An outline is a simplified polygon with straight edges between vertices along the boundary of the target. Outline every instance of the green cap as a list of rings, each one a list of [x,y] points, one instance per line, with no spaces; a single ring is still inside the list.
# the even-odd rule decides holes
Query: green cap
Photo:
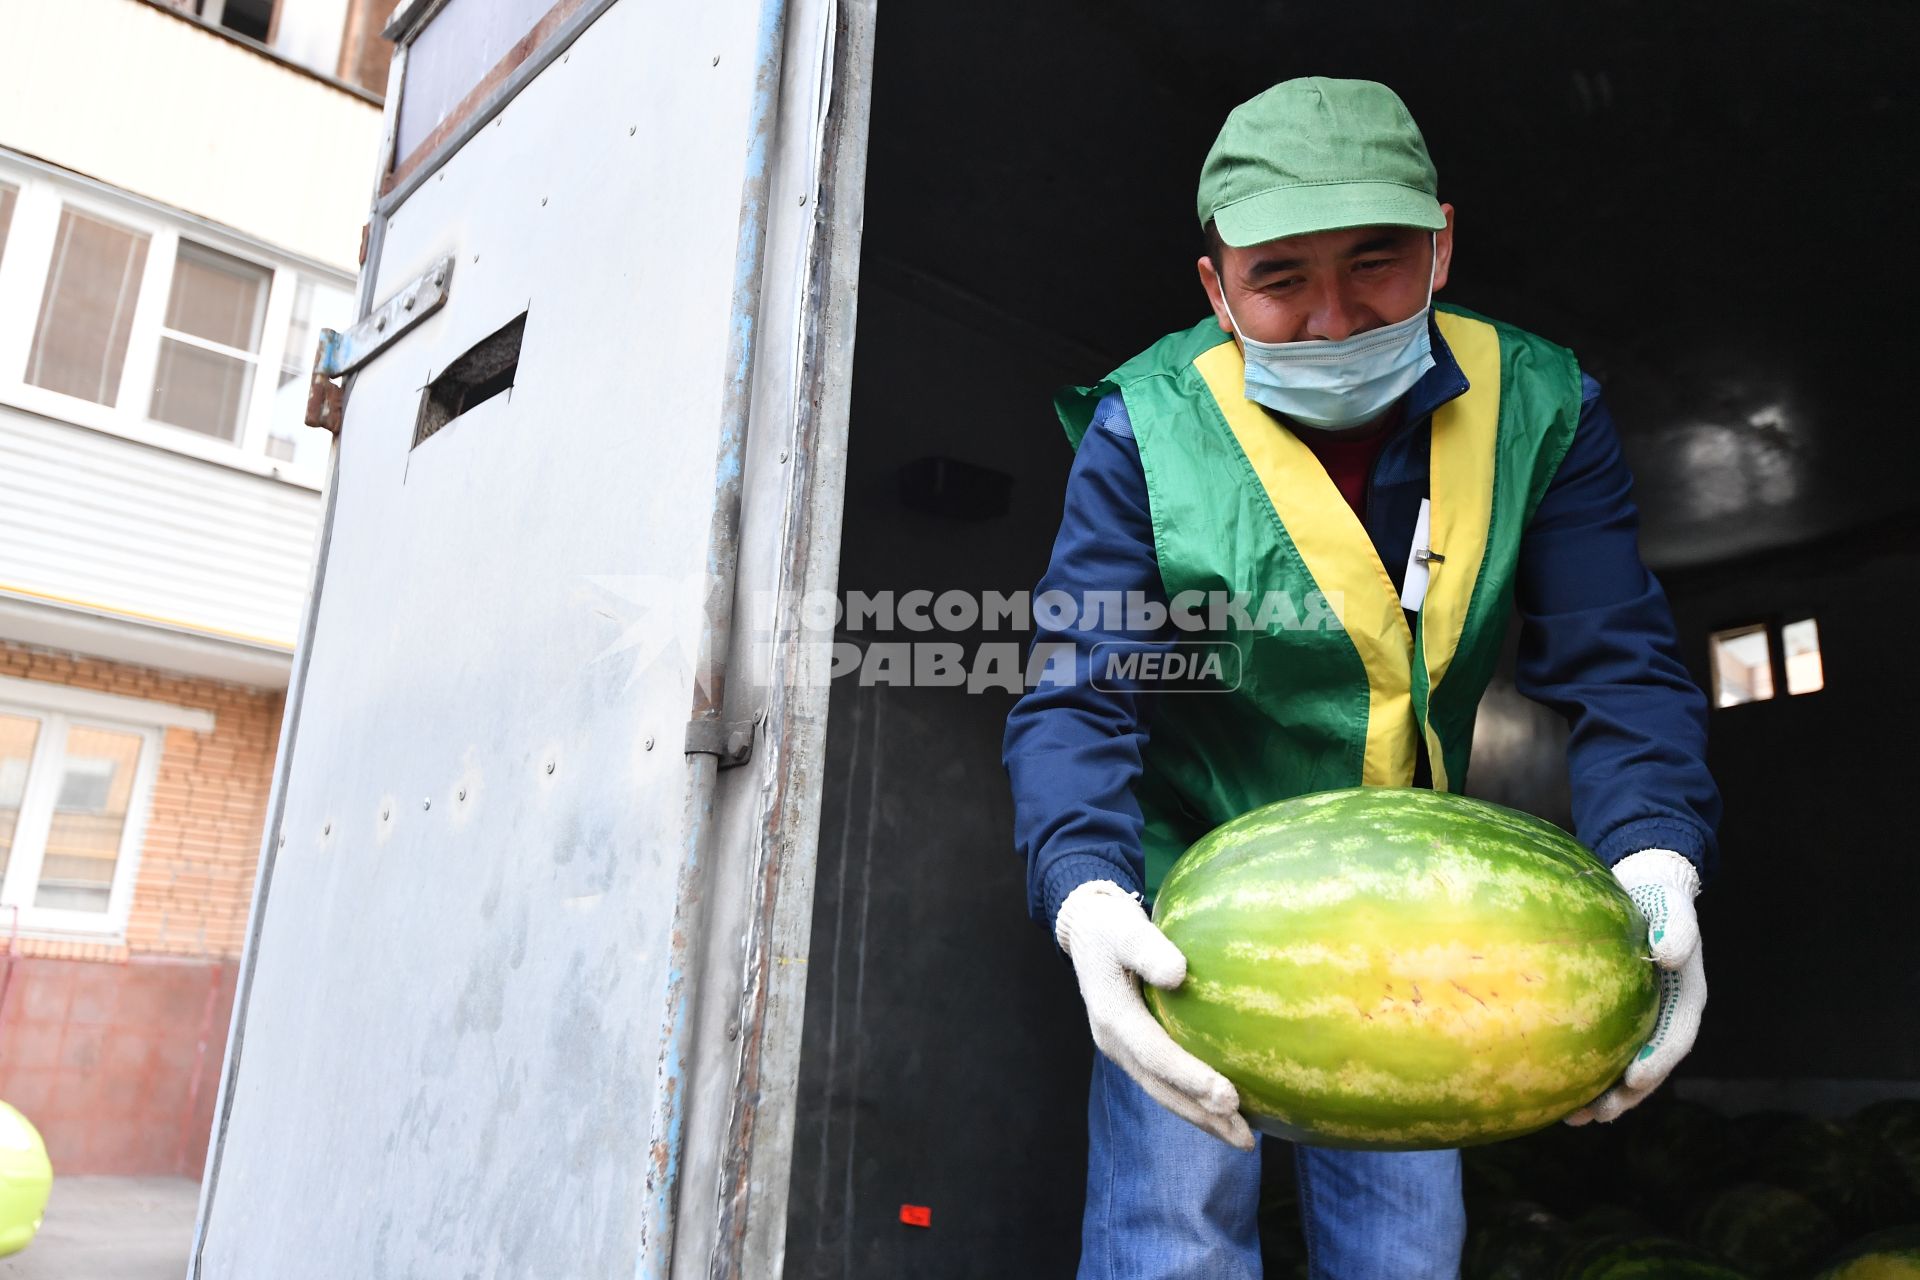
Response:
[[[1437,198],[1437,177],[1421,133],[1401,99],[1390,88],[1374,81],[1315,78],[1285,80],[1232,110],[1203,164],[1198,189],[1198,213],[1202,226],[1211,221],[1225,244],[1240,247],[1312,232],[1368,225],[1401,225],[1437,230],[1446,226]]]

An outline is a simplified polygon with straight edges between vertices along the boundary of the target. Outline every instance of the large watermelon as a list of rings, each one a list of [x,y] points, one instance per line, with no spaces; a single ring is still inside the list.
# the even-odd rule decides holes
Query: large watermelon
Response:
[[[1902,1170],[1915,1203],[1920,1205],[1920,1098],[1896,1098],[1881,1101],[1865,1107],[1848,1122],[1849,1128],[1880,1147]]]
[[[1265,1132],[1322,1146],[1390,1150],[1437,1148],[1489,1142],[1537,1130],[1571,1113],[1612,1083],[1652,1031],[1657,1005],[1656,974],[1646,955],[1646,923],[1612,876],[1577,842],[1545,822],[1499,806],[1421,789],[1359,788],[1314,794],[1255,810],[1214,830],[1186,851],[1162,884],[1152,918],[1188,959],[1187,980],[1172,993],[1148,986],[1147,1001],[1174,1039],[1235,1083],[1249,1121]]]
[[[1920,1223],[1877,1232],[1855,1242],[1818,1273],[1817,1280],[1920,1280]]]
[[[1762,1280],[1805,1275],[1808,1267],[1833,1248],[1841,1236],[1830,1216],[1798,1192],[1758,1183],[1745,1183],[1722,1189],[1694,1209],[1689,1233],[1695,1244]]]
[[[1765,1181],[1800,1192],[1829,1212],[1845,1230],[1861,1231],[1907,1223],[1920,1216],[1905,1170],[1883,1143],[1857,1129],[1829,1121],[1803,1117],[1776,1133],[1754,1161],[1754,1174]]]

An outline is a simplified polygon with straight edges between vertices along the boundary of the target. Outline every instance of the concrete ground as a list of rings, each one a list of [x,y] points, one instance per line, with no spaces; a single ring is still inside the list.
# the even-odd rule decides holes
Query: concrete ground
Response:
[[[56,1176],[42,1227],[34,1242],[20,1253],[0,1260],[0,1280],[181,1280],[185,1277],[197,1204],[198,1182],[183,1178],[159,1177]]]

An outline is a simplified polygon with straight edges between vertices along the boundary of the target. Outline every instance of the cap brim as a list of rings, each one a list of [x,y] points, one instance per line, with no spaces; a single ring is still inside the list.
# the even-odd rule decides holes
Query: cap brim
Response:
[[[1224,243],[1238,248],[1309,233],[1371,225],[1398,225],[1438,231],[1446,225],[1438,200],[1424,191],[1389,182],[1351,182],[1279,187],[1238,201],[1215,210],[1214,225]]]

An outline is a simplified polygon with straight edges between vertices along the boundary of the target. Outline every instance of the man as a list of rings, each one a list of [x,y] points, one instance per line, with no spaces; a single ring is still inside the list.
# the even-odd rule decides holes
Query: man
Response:
[[[1096,1043],[1081,1277],[1258,1277],[1258,1152],[1230,1081],[1178,1048],[1148,1015],[1137,982],[1179,986],[1186,962],[1145,913],[1167,866],[1199,834],[1262,803],[1352,785],[1463,787],[1476,707],[1497,662],[1511,607],[1522,619],[1517,686],[1566,717],[1576,831],[1642,906],[1664,980],[1658,1030],[1619,1083],[1569,1120],[1611,1120],[1654,1090],[1691,1046],[1706,996],[1693,897],[1713,858],[1720,799],[1704,765],[1705,704],[1679,659],[1669,607],[1638,555],[1629,476],[1598,388],[1565,350],[1517,329],[1431,304],[1449,278],[1455,228],[1419,130],[1393,91],[1372,82],[1305,79],[1278,84],[1231,113],[1201,171],[1197,209],[1210,251],[1196,263],[1212,316],[1155,344],[1095,386],[1063,392],[1057,408],[1077,451],[1044,591],[1076,601],[1070,617],[1036,608],[1041,641],[1070,647],[1076,678],[1041,682],[1013,710],[1004,744],[1033,913],[1072,959]],[[1465,1228],[1457,1152],[1372,1153],[1295,1148],[1312,1275],[1344,1280],[1456,1277]],[[1093,651],[1169,651],[1212,596],[1270,597],[1284,604],[1206,635],[1238,650],[1233,689],[1153,691],[1143,677],[1119,678]]]

